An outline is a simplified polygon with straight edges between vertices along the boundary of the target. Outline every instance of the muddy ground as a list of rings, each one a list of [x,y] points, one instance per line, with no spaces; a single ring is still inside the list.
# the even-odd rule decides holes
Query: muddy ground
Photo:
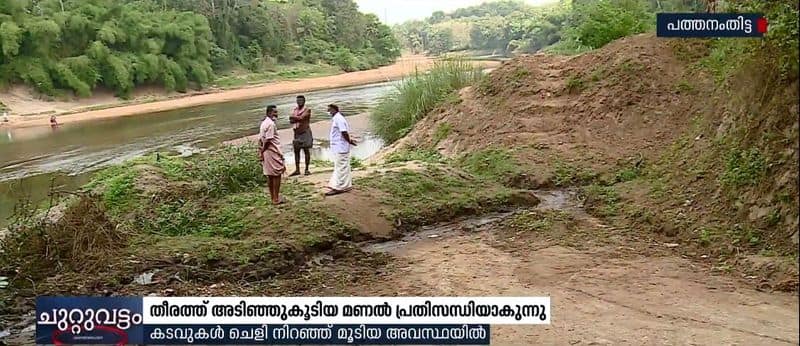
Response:
[[[345,291],[355,295],[470,296],[550,296],[552,300],[552,324],[548,326],[496,326],[492,332],[493,345],[551,344],[556,345],[768,345],[798,344],[798,299],[792,294],[758,292],[744,285],[737,278],[711,271],[711,265],[681,258],[668,244],[638,240],[631,236],[631,230],[614,229],[576,208],[547,202],[553,199],[552,192],[539,191],[545,208],[559,212],[564,224],[566,234],[552,234],[544,229],[518,229],[504,221],[515,216],[502,216],[501,221],[480,226],[434,228],[426,231],[421,237],[379,248],[397,258],[393,271],[382,275],[380,280]]]

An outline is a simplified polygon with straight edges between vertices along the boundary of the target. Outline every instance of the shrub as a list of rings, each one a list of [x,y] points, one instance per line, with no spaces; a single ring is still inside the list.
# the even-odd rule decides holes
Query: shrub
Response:
[[[256,156],[257,150],[252,146],[227,146],[217,151],[212,155],[205,155],[196,163],[196,167],[189,170],[193,177],[207,182],[208,193],[215,196],[244,191],[265,184],[265,179]]]
[[[418,73],[402,81],[396,86],[396,90],[382,99],[371,114],[371,121],[376,134],[389,144],[402,137],[410,131],[414,124],[439,105],[453,92],[478,81],[482,75],[481,70],[464,60],[438,61],[428,74]]]
[[[354,54],[348,49],[343,47],[338,47],[334,52],[332,59],[333,60],[328,62],[337,66],[346,72],[352,72],[358,70],[358,60]]]
[[[575,6],[572,19],[574,26],[566,32],[568,37],[575,40],[579,46],[583,45],[593,49],[599,48],[616,39],[643,32],[651,28],[655,21],[653,16],[642,1],[636,0],[597,0],[599,1],[581,2]]]

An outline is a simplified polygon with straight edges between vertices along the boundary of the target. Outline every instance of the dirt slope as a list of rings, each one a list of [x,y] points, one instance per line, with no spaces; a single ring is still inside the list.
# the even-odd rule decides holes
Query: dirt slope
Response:
[[[400,142],[397,146],[434,145],[435,132],[442,123],[452,128],[450,135],[436,144],[440,151],[451,156],[495,145],[515,149],[536,146],[570,158],[582,158],[601,165],[635,154],[654,154],[682,133],[692,116],[694,99],[676,93],[676,85],[689,75],[674,58],[669,42],[655,39],[652,35],[646,34],[618,40],[600,50],[569,58],[541,54],[522,57],[506,62],[476,88],[462,90],[461,104],[448,105],[421,121],[409,137]]]

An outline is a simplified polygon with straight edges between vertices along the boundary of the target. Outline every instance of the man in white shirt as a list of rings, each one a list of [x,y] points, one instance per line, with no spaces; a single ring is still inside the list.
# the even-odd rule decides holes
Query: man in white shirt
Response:
[[[352,189],[352,181],[350,159],[350,147],[357,144],[352,140],[349,133],[349,125],[344,116],[340,113],[337,105],[332,104],[328,106],[328,112],[332,117],[332,121],[330,135],[330,149],[334,157],[334,170],[328,185],[331,190],[324,195],[328,196],[337,195],[348,191]]]

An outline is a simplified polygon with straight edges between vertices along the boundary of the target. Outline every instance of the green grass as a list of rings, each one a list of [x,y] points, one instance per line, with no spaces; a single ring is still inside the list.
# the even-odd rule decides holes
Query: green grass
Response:
[[[542,51],[550,54],[559,55],[575,55],[583,53],[592,50],[592,48],[581,44],[575,40],[565,38],[552,45],[545,47]]]
[[[421,171],[417,171],[406,169],[374,175],[360,179],[357,184],[384,192],[380,202],[387,207],[385,217],[392,221],[400,220],[402,229],[451,219],[456,216],[464,214],[478,214],[482,212],[494,210],[508,203],[513,195],[513,190],[500,185],[470,177],[450,173],[436,165],[431,165]]]
[[[555,186],[564,187],[586,183],[594,179],[597,175],[596,173],[588,169],[581,168],[565,162],[556,160],[554,163],[553,182]]]
[[[634,180],[642,176],[644,167],[644,160],[640,157],[639,159],[634,161],[628,162],[620,167],[615,174],[614,181],[618,183],[626,182]]]
[[[710,227],[704,227],[699,230],[696,240],[700,246],[708,247],[718,243],[721,244],[729,244],[737,248],[760,248],[764,244],[763,235],[760,230],[736,224],[730,228]]]
[[[265,184],[266,180],[258,160],[253,158],[256,152],[255,144],[240,146],[225,146],[208,155],[204,155],[193,161],[189,176],[193,179],[206,182],[207,194],[216,196],[248,190]]]
[[[520,173],[520,167],[509,151],[501,149],[487,149],[468,154],[462,157],[458,161],[458,165],[468,172],[478,177],[495,181],[502,181],[515,175]]]
[[[188,179],[190,176],[188,172],[190,163],[186,160],[176,155],[172,156],[161,153],[154,153],[130,160],[128,163],[132,165],[139,164],[145,164],[160,168],[168,179],[176,181]]]
[[[583,188],[583,193],[586,199],[586,209],[593,212],[603,217],[608,217],[617,215],[620,209],[620,197],[619,195],[613,186],[603,186],[595,184]]]
[[[443,140],[443,139],[447,138],[452,131],[452,126],[448,123],[442,123],[438,125],[433,137],[434,143],[437,144]]]
[[[566,85],[566,89],[568,93],[573,94],[578,93],[584,90],[587,86],[585,81],[581,77],[577,76],[570,76],[567,80]]]
[[[351,157],[350,162],[352,170],[353,169],[358,169],[364,167],[364,162],[360,159],[356,157]]]
[[[726,159],[725,169],[720,176],[720,180],[723,185],[736,188],[756,184],[765,174],[768,167],[766,159],[757,148],[751,148],[747,150],[741,149],[734,149],[728,152]]]
[[[87,190],[98,188],[102,190],[102,199],[106,207],[111,213],[115,215],[123,213],[131,208],[135,204],[134,197],[137,193],[135,185],[135,180],[137,176],[137,172],[132,168],[131,164],[126,165],[114,166],[100,171],[86,186]]]
[[[690,94],[694,92],[695,90],[694,86],[688,81],[684,79],[681,79],[676,85],[676,89],[679,93],[686,94]]]
[[[437,151],[430,149],[403,149],[391,153],[385,158],[384,162],[388,164],[400,162],[417,161],[432,163],[440,163],[446,161]]]
[[[599,82],[603,78],[605,74],[605,70],[601,67],[594,70],[590,76],[590,81],[594,83]]]
[[[483,76],[479,67],[473,66],[470,62],[463,60],[450,60],[436,62],[433,68],[427,73],[418,72],[402,81],[397,85],[395,90],[381,100],[369,117],[375,133],[388,144],[392,143],[406,135],[417,122],[438,106],[445,102],[451,94],[464,87],[475,83]]]
[[[532,232],[541,232],[549,230],[553,224],[553,219],[536,212],[529,211],[516,214],[509,220],[505,224],[517,231]]]
[[[331,161],[319,159],[312,159],[311,164],[316,167],[333,167],[333,162]]]

